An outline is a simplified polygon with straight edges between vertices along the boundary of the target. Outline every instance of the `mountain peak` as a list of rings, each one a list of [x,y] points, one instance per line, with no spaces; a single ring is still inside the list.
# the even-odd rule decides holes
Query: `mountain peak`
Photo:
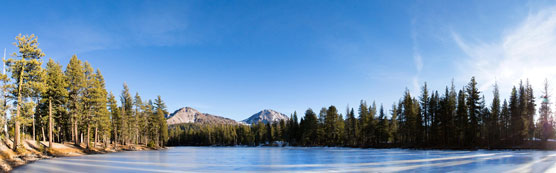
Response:
[[[289,119],[286,115],[271,109],[265,109],[257,113],[242,121],[244,123],[249,124],[256,123],[260,121],[261,121],[264,123],[269,123],[278,122],[281,120],[287,120]]]
[[[189,123],[193,123],[214,124],[236,124],[237,122],[231,119],[205,113],[202,113],[193,108],[189,107],[184,107],[177,110],[173,113],[169,115],[167,121],[168,125],[180,124]]]

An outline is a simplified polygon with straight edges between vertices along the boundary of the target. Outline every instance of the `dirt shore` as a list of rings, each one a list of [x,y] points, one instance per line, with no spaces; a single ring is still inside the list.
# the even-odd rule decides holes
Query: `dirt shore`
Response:
[[[118,145],[117,149],[115,149],[110,145],[105,149],[105,145],[100,143],[88,150],[84,144],[78,146],[73,143],[53,143],[53,148],[49,149],[47,141],[43,141],[25,140],[23,143],[23,149],[15,153],[9,146],[14,145],[9,141],[0,141],[0,172],[9,172],[15,168],[40,159],[46,159],[54,157],[64,157],[79,156],[89,154],[100,154],[127,151],[153,150],[153,148],[149,148],[143,145]]]

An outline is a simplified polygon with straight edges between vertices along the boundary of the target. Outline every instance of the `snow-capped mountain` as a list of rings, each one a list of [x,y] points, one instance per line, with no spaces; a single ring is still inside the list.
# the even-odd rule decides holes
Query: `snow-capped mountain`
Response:
[[[289,119],[286,115],[270,109],[266,109],[257,113],[242,121],[243,123],[248,124],[256,123],[260,121],[261,121],[264,123],[274,122],[278,122],[281,120],[289,120]]]

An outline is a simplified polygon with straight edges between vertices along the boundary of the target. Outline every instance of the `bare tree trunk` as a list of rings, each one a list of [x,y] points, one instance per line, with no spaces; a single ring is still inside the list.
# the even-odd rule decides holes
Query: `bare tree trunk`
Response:
[[[95,136],[93,148],[94,146],[95,148],[98,142],[98,127],[95,127],[95,133],[94,138]]]
[[[19,132],[20,126],[19,121],[15,120],[15,124],[14,131],[15,129],[14,136],[14,141],[12,149],[15,151],[17,151],[17,146],[19,145],[20,141],[20,130]],[[19,112],[19,105],[16,107],[18,107],[16,113],[17,111],[16,117],[14,118],[18,118]]]
[[[73,130],[74,126],[74,118],[70,118],[71,124],[70,130],[71,132],[71,139],[76,145],[77,143],[77,142],[75,138],[76,136],[74,133],[74,128]]]
[[[108,147],[108,142],[105,134],[103,134],[103,137],[104,149],[107,149]]]
[[[135,144],[137,145],[139,142],[139,131],[137,125],[136,128],[136,133]]]
[[[33,115],[32,119],[33,117],[32,126],[32,140],[35,141],[36,141],[35,132],[35,115]]]
[[[44,127],[41,127],[42,135],[42,141],[46,141],[46,137]]]
[[[25,130],[25,124],[21,124],[21,133],[22,131],[21,136],[23,136],[22,140],[24,141],[25,139],[26,141]],[[22,143],[24,142],[20,142]]]
[[[3,118],[4,116],[4,125],[3,123],[4,127],[5,139],[8,140],[9,140],[8,125],[7,127],[8,122],[7,115],[4,111]],[[6,98],[4,95],[4,108],[7,108],[7,105]]]
[[[87,132],[86,139],[87,137],[86,141],[87,143],[86,144],[87,148],[91,149],[90,148],[90,125],[87,125]]]
[[[19,77],[18,93],[18,97],[16,109],[15,123],[14,136],[14,145],[13,150],[16,151],[20,143],[20,131],[19,133],[20,128],[20,124],[18,119],[20,116],[20,106],[22,99],[22,97],[21,92],[23,79],[22,78],[25,65],[21,66],[21,69]]]
[[[79,145],[81,144],[83,140],[82,139],[82,135],[81,138],[79,136],[80,134],[78,130],[78,126],[77,117],[75,120],[75,124],[74,129],[76,137],[76,144]]]
[[[56,142],[61,143],[63,142],[60,140],[62,133],[60,129],[62,128],[60,127],[58,127],[58,132],[56,136],[57,137],[56,140],[57,138]]]
[[[118,141],[117,127],[114,126],[114,138],[113,145],[114,149],[116,149]]]
[[[51,148],[53,147],[52,144],[53,146],[52,141],[53,138],[52,133],[52,124],[53,126],[52,119],[52,108],[51,99],[49,99],[49,148]]]

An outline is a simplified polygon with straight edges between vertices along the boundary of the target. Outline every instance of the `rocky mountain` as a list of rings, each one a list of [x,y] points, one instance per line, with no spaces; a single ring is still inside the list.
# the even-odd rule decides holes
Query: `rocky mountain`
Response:
[[[257,113],[242,121],[242,123],[250,124],[260,122],[258,121],[262,121],[264,123],[274,122],[278,122],[283,119],[284,120],[289,120],[288,116],[286,116],[286,115],[270,109],[266,109]]]
[[[192,123],[213,124],[237,124],[237,122],[236,121],[231,119],[205,113],[201,113],[198,111],[192,108],[188,107],[187,107],[182,108],[177,110],[173,113],[168,116],[167,123],[169,125],[181,124],[186,123]]]

